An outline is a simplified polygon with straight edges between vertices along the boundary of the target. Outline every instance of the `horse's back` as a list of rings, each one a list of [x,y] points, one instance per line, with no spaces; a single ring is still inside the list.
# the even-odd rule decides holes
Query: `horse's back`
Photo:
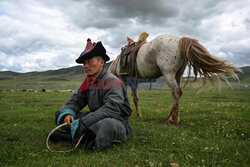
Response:
[[[160,77],[163,73],[176,73],[177,71],[180,67],[183,61],[183,60],[180,55],[179,49],[179,45],[180,39],[179,37],[167,34],[165,34],[157,37],[151,41],[150,41],[146,44],[142,46],[138,53],[137,62],[139,76],[144,77],[152,78],[156,78]]]

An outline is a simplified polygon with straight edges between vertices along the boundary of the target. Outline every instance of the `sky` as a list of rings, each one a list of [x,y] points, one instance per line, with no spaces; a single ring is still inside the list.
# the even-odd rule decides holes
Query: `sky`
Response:
[[[181,37],[186,36],[195,38],[203,45],[215,56],[227,61],[239,67],[250,66],[250,0],[244,0],[167,0],[60,0],[0,0],[0,71],[5,71],[9,70],[17,72],[44,71],[74,66],[78,65],[75,61],[84,49],[88,38],[95,42],[101,41],[106,49],[112,61],[119,55],[122,46],[127,45],[127,36],[136,40],[143,31],[149,33],[148,42],[161,34],[171,34]]]

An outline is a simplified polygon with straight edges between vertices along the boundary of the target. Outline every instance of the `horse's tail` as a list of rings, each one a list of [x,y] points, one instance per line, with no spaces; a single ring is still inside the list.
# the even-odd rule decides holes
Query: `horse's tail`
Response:
[[[203,88],[207,83],[208,78],[212,83],[214,85],[222,80],[220,79],[222,79],[228,83],[229,83],[225,74],[229,75],[235,79],[240,80],[235,72],[236,71],[243,72],[238,68],[230,64],[211,55],[204,46],[203,46],[195,39],[190,38],[186,37],[182,37],[180,41],[179,45],[181,56],[183,56],[189,68],[187,81],[184,87],[186,86],[186,85],[190,80],[191,69],[192,67],[193,71],[195,77],[193,81],[197,80],[197,76],[203,77]]]

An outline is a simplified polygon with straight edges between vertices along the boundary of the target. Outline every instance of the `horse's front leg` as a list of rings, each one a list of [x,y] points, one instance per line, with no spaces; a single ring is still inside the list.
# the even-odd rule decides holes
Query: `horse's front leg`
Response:
[[[139,105],[138,92],[137,88],[131,89],[132,91],[133,101],[136,108],[136,112],[137,116],[142,117],[142,116]]]

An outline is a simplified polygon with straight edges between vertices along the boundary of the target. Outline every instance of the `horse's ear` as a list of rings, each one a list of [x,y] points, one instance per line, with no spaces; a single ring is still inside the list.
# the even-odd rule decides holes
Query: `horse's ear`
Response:
[[[132,38],[127,37],[128,44],[126,45],[129,46],[135,42],[131,39]]]

